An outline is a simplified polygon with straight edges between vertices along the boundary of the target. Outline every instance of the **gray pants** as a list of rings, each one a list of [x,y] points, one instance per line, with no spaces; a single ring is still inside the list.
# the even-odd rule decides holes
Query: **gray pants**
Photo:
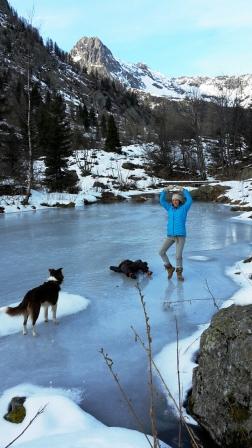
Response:
[[[185,242],[185,237],[181,236],[173,236],[171,237],[166,237],[164,241],[159,253],[165,265],[169,265],[170,263],[169,259],[166,252],[167,252],[170,247],[175,243],[176,243],[176,267],[181,268],[183,267],[182,262],[182,255]]]

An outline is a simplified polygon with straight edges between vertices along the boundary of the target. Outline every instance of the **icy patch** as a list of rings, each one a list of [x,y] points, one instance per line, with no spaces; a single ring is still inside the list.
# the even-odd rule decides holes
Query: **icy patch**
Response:
[[[64,316],[74,314],[78,312],[86,309],[90,302],[89,300],[84,297],[78,295],[70,294],[66,292],[60,292],[59,297],[57,309],[57,318],[60,318]],[[20,332],[22,327],[22,316],[12,317],[7,315],[5,312],[6,307],[2,307],[0,310],[0,336],[4,336]],[[44,321],[43,309],[41,309],[39,317],[37,323],[40,323]],[[17,306],[19,302],[9,305],[10,306]],[[28,325],[29,327],[29,320]]]
[[[211,259],[210,257],[204,256],[197,255],[193,256],[189,256],[188,259],[196,261],[207,261]]]
[[[26,409],[26,416],[23,422],[19,425],[15,425],[0,418],[0,426],[1,442],[4,447],[21,433],[30,421],[40,409],[46,406],[43,412],[36,418],[32,424],[17,441],[16,444],[21,448],[43,448],[51,446],[55,448],[91,448],[146,448],[150,446],[144,435],[136,431],[120,428],[107,427],[90,415],[79,408],[70,398],[69,391],[65,391],[61,389],[44,388],[28,384],[21,384],[4,392],[0,400],[0,413],[1,417],[7,412],[8,404],[13,396],[25,396],[26,398],[24,405]],[[161,443],[162,448],[169,447]],[[151,443],[153,443],[151,436],[150,438]]]

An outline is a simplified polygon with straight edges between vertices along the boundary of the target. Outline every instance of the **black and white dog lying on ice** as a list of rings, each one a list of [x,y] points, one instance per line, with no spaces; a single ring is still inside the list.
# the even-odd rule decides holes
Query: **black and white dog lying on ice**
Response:
[[[41,304],[44,308],[44,314],[45,322],[48,322],[48,309],[51,305],[53,316],[53,321],[57,324],[56,317],[57,305],[61,283],[63,282],[64,277],[62,271],[63,267],[59,269],[49,269],[50,276],[46,282],[39,286],[28,291],[19,305],[15,307],[7,307],[6,312],[8,315],[13,316],[23,315],[24,319],[23,324],[23,334],[26,335],[27,333],[27,321],[29,317],[32,321],[32,332],[33,336],[36,336],[35,325],[40,312]]]
[[[139,260],[133,261],[129,260],[125,260],[120,263],[118,267],[116,266],[110,266],[110,270],[120,273],[124,274],[128,277],[135,279],[137,278],[137,274],[141,272],[146,274],[151,277],[152,273],[149,269],[147,262],[143,262],[140,258]]]

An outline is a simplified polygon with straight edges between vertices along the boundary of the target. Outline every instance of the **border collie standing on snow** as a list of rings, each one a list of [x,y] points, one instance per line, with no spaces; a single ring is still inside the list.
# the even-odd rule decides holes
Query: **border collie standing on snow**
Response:
[[[9,307],[6,309],[6,313],[11,316],[24,315],[23,328],[23,334],[26,335],[27,333],[27,321],[29,317],[32,321],[32,332],[33,336],[36,336],[35,325],[40,312],[41,304],[44,308],[44,312],[45,322],[48,322],[48,307],[51,306],[53,315],[53,321],[57,324],[56,315],[58,298],[59,296],[60,286],[63,281],[64,277],[62,271],[63,267],[58,269],[49,269],[50,276],[46,282],[39,286],[28,291],[19,305],[15,307]]]

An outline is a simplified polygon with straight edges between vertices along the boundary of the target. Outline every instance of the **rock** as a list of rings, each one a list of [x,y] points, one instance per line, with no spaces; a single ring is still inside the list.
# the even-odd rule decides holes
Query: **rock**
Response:
[[[125,199],[126,198],[120,195],[115,195],[114,193],[107,191],[106,192],[102,192],[102,196],[101,197],[100,202],[105,203],[110,203],[124,201]]]
[[[131,162],[124,162],[122,165],[122,167],[123,169],[134,170],[138,168],[142,168],[142,166],[140,165],[135,164]]]
[[[239,179],[242,179],[243,180],[252,178],[252,169],[251,167],[247,167],[243,169],[242,169],[240,173],[239,171]]]
[[[147,201],[147,198],[144,196],[138,195],[134,195],[132,196],[131,197],[131,201],[137,203],[141,203]]]
[[[5,212],[5,208],[1,206],[0,209],[0,213],[4,213]]]
[[[252,207],[248,206],[233,206],[229,208],[231,209],[229,210],[234,211],[241,211],[243,212],[252,211]]]
[[[95,181],[93,185],[94,189],[95,188],[107,189],[108,187],[108,186],[101,182],[97,181]]]
[[[25,402],[26,398],[27,397],[13,397],[8,407],[8,413],[4,415],[4,419],[12,423],[22,423],[26,415],[26,410],[23,404]]]
[[[143,176],[137,176],[133,174],[131,175],[127,178],[136,182],[141,180],[145,180],[147,179]]]
[[[204,201],[230,202],[230,201],[227,197],[223,196],[219,198],[219,196],[224,194],[230,187],[226,187],[219,185],[204,185],[191,191],[192,198],[195,200]]]
[[[189,411],[195,420],[207,431],[218,446],[234,448],[252,448],[252,305],[242,306],[233,306],[220,310],[213,318],[209,328],[201,335],[199,363],[193,372],[193,382],[192,391],[188,401]]]
[[[39,204],[42,206],[50,207],[67,208],[73,208],[75,207],[75,203],[74,202],[70,202],[67,204],[57,202],[53,204],[49,204],[44,202]]]

